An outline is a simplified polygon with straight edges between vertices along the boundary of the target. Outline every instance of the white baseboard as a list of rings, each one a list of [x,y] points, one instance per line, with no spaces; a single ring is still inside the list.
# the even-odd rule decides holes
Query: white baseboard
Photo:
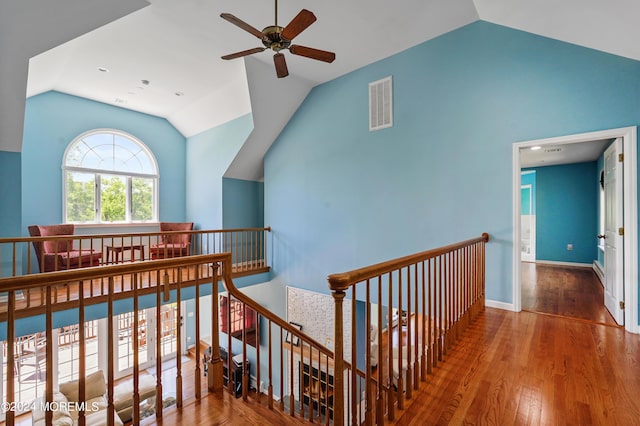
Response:
[[[547,265],[560,266],[577,267],[581,267],[592,268],[592,264],[585,263],[571,262],[556,261],[544,260],[536,260],[537,265],[538,264]]]
[[[594,271],[598,277],[602,286],[604,287],[604,272],[602,268],[598,262],[594,260],[592,267]]]
[[[497,301],[486,299],[485,302],[485,306],[487,307],[505,310],[516,312],[514,305],[511,303],[509,303]]]

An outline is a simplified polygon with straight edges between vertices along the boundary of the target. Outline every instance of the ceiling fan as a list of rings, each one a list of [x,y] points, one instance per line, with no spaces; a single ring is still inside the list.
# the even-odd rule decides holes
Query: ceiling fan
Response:
[[[277,25],[278,4],[277,0],[275,0],[275,24],[271,26],[266,27],[261,31],[229,13],[223,13],[219,16],[244,30],[252,34],[261,40],[264,47],[258,47],[222,56],[222,59],[228,60],[246,56],[263,51],[267,49],[271,49],[275,52],[274,57],[274,61],[277,77],[281,78],[285,77],[289,74],[284,54],[280,51],[288,49],[292,54],[330,63],[335,60],[335,53],[316,49],[299,45],[291,44],[294,38],[316,21],[316,17],[311,11],[304,9],[297,14],[285,28]]]

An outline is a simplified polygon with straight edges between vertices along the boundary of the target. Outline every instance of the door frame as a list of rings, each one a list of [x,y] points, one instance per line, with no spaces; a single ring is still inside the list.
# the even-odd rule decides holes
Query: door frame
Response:
[[[623,141],[624,163],[623,173],[624,221],[625,236],[623,245],[624,249],[624,282],[625,304],[625,329],[632,333],[640,334],[640,327],[638,323],[638,217],[637,146],[637,130],[635,126],[627,127],[542,139],[519,142],[513,143],[512,162],[512,195],[513,205],[512,209],[513,225],[513,310],[519,313],[522,309],[521,290],[521,274],[520,245],[516,242],[520,241],[521,175],[520,150],[534,146],[559,145],[622,137]]]

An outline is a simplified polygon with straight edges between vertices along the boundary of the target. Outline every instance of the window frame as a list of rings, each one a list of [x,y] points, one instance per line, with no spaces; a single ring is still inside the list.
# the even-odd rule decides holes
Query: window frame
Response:
[[[154,154],[145,143],[136,137],[126,132],[116,129],[102,128],[88,131],[76,136],[68,145],[63,156],[62,167],[62,212],[63,222],[78,225],[93,225],[97,226],[114,225],[140,225],[157,223],[159,215],[159,187],[160,177],[158,164]],[[72,166],[67,166],[67,159],[71,151],[79,141],[96,134],[108,134],[112,136],[119,136],[127,139],[136,144],[146,155],[153,167],[155,174],[128,172]],[[67,215],[67,201],[68,193],[67,180],[68,174],[73,172],[92,174],[94,179],[94,216],[92,221],[69,221]],[[107,175],[124,177],[126,187],[125,192],[126,216],[124,221],[102,221],[102,192],[101,179]],[[132,182],[133,178],[151,179],[153,184],[152,193],[152,217],[148,220],[132,220],[132,193],[133,189]]]

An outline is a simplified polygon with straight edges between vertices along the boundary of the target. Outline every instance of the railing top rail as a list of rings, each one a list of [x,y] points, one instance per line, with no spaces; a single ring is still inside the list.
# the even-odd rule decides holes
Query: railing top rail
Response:
[[[303,337],[303,341],[309,344],[331,359],[334,359],[334,353],[324,345],[309,336],[270,311],[236,288],[233,282],[230,269],[222,267],[223,284],[226,290],[236,299],[250,307],[260,315],[290,333],[299,337]],[[346,361],[344,365],[349,365]]]
[[[6,237],[0,238],[0,244],[12,243],[45,241],[60,240],[69,240],[70,238],[78,240],[85,239],[106,239],[115,238],[113,239],[136,237],[155,236],[169,234],[191,234],[195,235],[200,234],[231,233],[238,232],[271,231],[271,227],[264,227],[260,228],[238,228],[226,229],[204,230],[170,231],[162,231],[142,232],[130,233],[126,232],[122,233],[96,234],[80,234],[66,235],[50,236],[28,237]]]
[[[227,253],[199,255],[175,258],[143,261],[113,265],[106,265],[59,271],[10,277],[0,278],[0,288],[4,291],[11,291],[22,290],[76,281],[106,278],[126,274],[156,271],[174,268],[220,262],[231,264],[231,253]]]
[[[328,276],[329,288],[333,291],[344,291],[353,285],[366,280],[397,270],[401,268],[421,262],[480,242],[489,242],[489,233],[483,233],[480,237],[474,238],[456,243],[421,252],[384,262],[342,273],[332,274]]]

